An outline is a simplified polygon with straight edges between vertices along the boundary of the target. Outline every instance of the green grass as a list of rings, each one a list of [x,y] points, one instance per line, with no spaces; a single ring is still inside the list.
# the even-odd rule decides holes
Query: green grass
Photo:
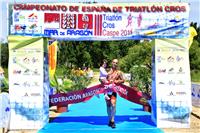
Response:
[[[93,68],[92,70],[95,72],[99,72],[99,68]]]

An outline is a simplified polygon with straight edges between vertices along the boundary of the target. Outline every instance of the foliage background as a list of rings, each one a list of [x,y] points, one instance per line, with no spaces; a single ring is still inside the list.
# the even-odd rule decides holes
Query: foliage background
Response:
[[[148,89],[151,83],[151,61],[152,49],[153,41],[143,40],[144,41],[132,40],[125,40],[121,41],[59,41],[58,46],[57,68],[61,68],[76,69],[80,68],[89,67],[93,69],[97,69],[100,67],[100,63],[103,59],[107,59],[110,65],[111,60],[115,58],[119,59],[119,65],[121,70],[126,73],[131,73],[132,77],[130,85],[138,84],[144,92],[148,92]],[[194,39],[193,43],[191,46],[189,53],[190,59],[191,76],[193,82],[200,82],[200,27],[195,23],[189,24],[194,27],[198,34]],[[3,43],[0,45],[1,51],[1,65],[5,71],[5,77],[8,78],[7,70],[8,66],[8,43]],[[57,76],[62,76],[62,72]],[[57,71],[62,71],[61,69]]]

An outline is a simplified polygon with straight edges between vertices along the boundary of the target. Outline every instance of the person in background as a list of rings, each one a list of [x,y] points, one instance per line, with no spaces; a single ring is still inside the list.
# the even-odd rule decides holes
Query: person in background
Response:
[[[99,80],[101,83],[102,84],[108,84],[109,83],[107,79],[108,74],[106,70],[107,64],[107,60],[104,59],[101,63],[100,65],[101,65],[99,69],[100,69],[100,73]],[[108,93],[104,93],[104,96],[106,100],[110,100],[110,99],[107,94]]]
[[[94,74],[93,70],[89,67],[88,67],[86,72],[87,74],[87,76],[89,79],[93,78]]]
[[[100,66],[99,71],[100,69],[100,74],[99,79],[102,84],[104,84],[108,83],[107,78],[108,73],[107,73],[106,69],[107,65],[107,60],[104,59],[101,63]]]

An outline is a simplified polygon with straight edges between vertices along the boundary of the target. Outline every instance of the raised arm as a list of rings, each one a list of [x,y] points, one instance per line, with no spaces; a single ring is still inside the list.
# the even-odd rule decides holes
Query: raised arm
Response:
[[[118,76],[114,81],[114,83],[119,84],[126,82],[125,81],[123,77],[122,72],[118,72]]]

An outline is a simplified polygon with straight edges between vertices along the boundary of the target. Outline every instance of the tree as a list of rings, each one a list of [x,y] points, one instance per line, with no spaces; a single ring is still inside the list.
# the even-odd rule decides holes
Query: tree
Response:
[[[58,64],[61,65],[66,65],[68,67],[72,68],[74,65],[74,67],[78,67],[83,68],[81,67],[88,65],[86,66],[91,66],[92,64],[91,57],[88,51],[87,50],[87,45],[89,45],[89,44],[85,42],[71,41],[61,41],[63,42],[59,42],[58,47],[59,48],[58,53]]]
[[[100,66],[100,62],[104,59],[107,59],[107,55],[109,50],[109,45],[107,41],[94,41],[94,42],[90,44],[90,48],[89,52],[91,56],[93,64],[93,67],[98,68]]]
[[[115,58],[117,58],[119,59],[123,57],[128,54],[128,49],[135,44],[135,41],[96,41],[91,44],[91,48],[90,52],[92,59],[93,64],[94,62],[94,67],[96,67],[96,68],[100,66],[100,62],[104,59],[106,59],[110,62],[111,61]]]
[[[1,54],[0,52],[1,56],[1,66],[7,68],[8,66],[8,60],[9,54],[8,47],[8,43],[2,43],[1,45],[0,43]]]
[[[191,70],[200,70],[200,55],[199,57],[200,51],[200,43],[196,40],[194,40],[190,48],[189,52],[190,60],[190,64]]]
[[[192,73],[192,77],[193,79],[193,75],[197,74],[198,75],[197,73],[200,73],[200,55],[199,57],[200,51],[200,25],[198,28],[197,23],[192,22],[190,25],[191,26],[193,26],[197,32],[197,36],[194,37],[194,40],[189,50],[190,64],[191,71]]]
[[[127,54],[129,47],[130,47],[134,44],[133,42],[135,41],[93,41],[95,42],[89,41],[60,41],[58,45],[59,49],[58,54],[58,64],[61,65],[65,65],[71,68],[73,67],[71,66],[80,67],[86,66],[98,68],[100,66],[100,62],[104,59],[106,59],[109,61],[113,60],[115,58],[121,58],[125,56]]]
[[[133,46],[130,48],[129,49],[128,54],[120,60],[120,67],[123,71],[128,72],[129,72],[132,67],[135,66],[139,66],[143,65],[144,66],[148,69],[151,69],[151,54],[152,54],[151,50],[153,43],[145,42],[141,43],[137,43],[139,44]]]
[[[151,84],[151,59],[153,42],[149,42],[151,43],[144,41],[146,42],[141,43],[137,43],[139,44],[133,46],[130,48],[129,49],[128,54],[120,60],[120,68],[125,72],[131,73],[131,78],[130,85],[133,86],[134,86],[136,83],[139,89],[140,90],[146,93],[150,94],[151,90],[150,88]]]

